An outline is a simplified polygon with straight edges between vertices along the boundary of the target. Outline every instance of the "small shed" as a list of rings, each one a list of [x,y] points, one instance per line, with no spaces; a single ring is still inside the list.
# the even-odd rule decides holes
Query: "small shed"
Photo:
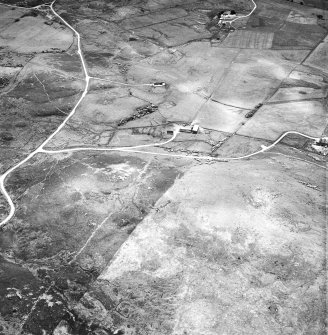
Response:
[[[193,134],[197,134],[199,130],[199,125],[193,125],[191,129],[191,131]]]

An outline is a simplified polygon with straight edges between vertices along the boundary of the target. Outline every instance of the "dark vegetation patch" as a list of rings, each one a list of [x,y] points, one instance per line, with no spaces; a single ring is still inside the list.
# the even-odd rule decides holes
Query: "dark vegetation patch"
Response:
[[[303,80],[299,80],[288,78],[282,83],[280,87],[282,88],[299,87],[303,87],[317,89],[321,89],[321,86],[317,85],[318,84],[308,82]]]
[[[122,333],[124,328],[141,329],[153,334],[159,333],[164,334],[170,334],[174,326],[172,322],[175,311],[175,297],[177,296],[179,288],[179,278],[175,276],[168,278],[155,278],[145,274],[130,272],[112,282],[97,282],[91,291],[91,296],[96,302],[100,301],[112,318],[114,325],[114,329],[121,329]],[[95,314],[96,308],[96,304],[90,299],[82,299],[81,304],[76,310],[81,315]],[[93,321],[97,324],[98,319]]]
[[[226,37],[229,32],[234,30],[235,29],[228,24],[226,23],[220,23],[220,19],[225,10],[221,9],[213,9],[207,13],[208,19],[209,17],[209,21],[206,25],[206,29],[211,32],[212,36],[211,37],[212,40],[216,41],[222,40]],[[231,10],[232,14],[236,14],[236,11],[233,9]]]
[[[302,5],[310,6],[318,8],[325,10],[328,10],[328,4],[326,0],[288,0],[286,1],[297,3],[295,4],[300,3],[298,4]]]
[[[119,214],[112,218],[119,228],[127,227],[131,227],[135,228],[136,225],[141,221],[143,217],[139,217],[141,218],[131,216],[130,213],[119,213]]]
[[[104,218],[90,210],[86,213],[85,204],[80,202],[81,196],[77,197],[66,191],[70,179],[81,175],[90,172],[87,166],[91,164],[98,169],[102,166],[108,169],[116,164],[139,165],[139,169],[143,168],[145,163],[137,159],[122,157],[118,155],[110,155],[102,160],[94,162],[91,155],[78,163],[66,159],[59,162],[39,162],[38,165],[27,166],[14,172],[7,181],[7,187],[10,193],[18,195],[26,194],[19,200],[21,208],[17,210],[16,220],[12,221],[8,227],[15,236],[14,250],[16,257],[25,261],[40,260],[61,253],[69,253],[77,250],[90,234],[94,227],[87,222],[101,222]],[[129,233],[144,217],[149,211],[157,200],[174,182],[180,172],[177,168],[156,166],[154,172],[151,173],[151,179],[146,178],[132,186],[138,190],[139,199],[124,199],[126,206],[123,210],[115,214],[112,219],[119,229],[123,229]],[[90,199],[94,202],[97,198],[101,205],[112,193],[95,192]],[[126,182],[120,182],[113,174],[113,184],[116,190],[127,187]],[[85,192],[83,197],[87,198],[89,194]],[[105,179],[99,175],[99,180]],[[57,170],[52,170],[55,165]]]
[[[295,2],[295,3],[300,5],[304,5],[304,1],[299,1],[289,0],[285,0],[291,2]]]
[[[272,255],[267,257],[261,269],[266,273],[273,274],[277,280],[285,281],[284,282],[296,280],[296,281],[309,282],[314,280],[317,275],[316,271],[312,265],[305,262],[303,259],[296,255],[294,256]]]
[[[57,325],[67,312],[63,309],[64,303],[65,303],[61,296],[55,291],[52,289],[48,289],[44,295],[36,304],[32,312],[24,323],[23,328],[26,331],[33,334],[44,334],[44,330],[48,334],[54,330]]]
[[[49,76],[49,74],[38,74],[37,77],[33,75],[23,79],[7,96],[17,98],[23,98],[28,101],[35,103],[45,103],[49,102],[49,98],[52,101],[61,98],[65,98],[73,96],[79,93],[80,90],[70,87],[71,83],[67,81],[57,77],[55,81],[53,76]]]
[[[140,134],[144,134],[157,138],[162,138],[165,132],[165,128],[161,127],[162,126],[158,126],[156,127],[140,127],[132,128],[132,134],[136,135]]]
[[[9,78],[5,77],[0,77],[0,89],[1,89],[9,85],[10,81]]]
[[[45,331],[52,333],[58,324],[63,324],[75,335],[90,334],[90,331],[97,328],[79,319],[72,309],[72,306],[78,302],[86,291],[90,288],[90,284],[94,281],[98,273],[91,273],[84,271],[78,266],[74,265],[64,265],[53,269],[45,268],[41,268],[37,270],[37,278],[30,276],[34,283],[33,290],[27,290],[30,303],[24,310],[20,306],[16,306],[17,310],[23,315],[30,314],[23,324],[23,330],[36,335],[41,334]],[[20,276],[22,283],[26,285],[28,277]],[[29,314],[33,302],[36,302],[33,311]],[[32,291],[35,296],[29,296]]]
[[[173,167],[162,167],[158,166],[159,170],[157,174],[154,174],[152,180],[151,184],[152,192],[159,194],[163,193],[174,184],[175,180],[179,177],[181,177],[181,172],[177,169]]]
[[[266,25],[265,20],[266,22],[265,18],[259,16],[255,16],[250,18],[247,24],[247,26],[249,26],[253,28],[264,27]]]
[[[136,108],[136,112],[132,115],[119,121],[118,126],[120,126],[124,125],[129,122],[155,112],[158,110],[158,106],[151,104],[148,105]]]
[[[46,61],[50,64],[55,64],[55,67],[69,74],[72,73],[79,73],[82,79],[82,69],[81,62],[78,56],[76,55],[70,55],[66,53],[60,53],[62,54],[51,55],[47,55]]]
[[[274,34],[273,45],[273,49],[298,47],[311,48],[315,47],[321,40],[325,37],[326,33],[325,29],[321,27],[312,25],[303,25],[295,23],[290,22],[286,22],[281,29]]]
[[[32,54],[28,54],[18,53],[11,51],[9,52],[4,52],[0,53],[0,66],[19,67],[23,67],[30,59],[34,57],[34,55]]]
[[[0,145],[8,147],[8,150],[15,150],[20,155],[22,150],[30,150],[35,147],[52,132],[66,115],[58,110],[54,104],[46,103],[37,104],[24,100],[19,97],[15,98],[4,95],[0,100]],[[58,103],[58,107],[64,111],[70,110],[70,104],[69,99],[63,99]],[[49,117],[39,117],[47,113]],[[3,159],[1,163],[5,164],[4,159],[5,156],[2,154]]]
[[[27,156],[27,154],[25,150],[16,149],[10,150],[8,145],[5,144],[7,143],[3,143],[0,147],[0,158],[1,156],[0,173],[2,174],[6,171],[11,167],[21,161],[23,157]],[[0,218],[4,219],[4,218],[8,213],[9,207],[7,202],[1,194],[0,199]]]
[[[51,334],[59,323],[66,326],[72,334],[91,334],[96,331],[106,334],[112,334],[110,330],[91,322],[77,313],[74,307],[88,290],[110,259],[107,255],[113,255],[137,225],[147,215],[158,199],[174,182],[180,172],[176,167],[166,166],[159,162],[154,162],[149,168],[149,172],[133,186],[139,194],[135,200],[128,197],[123,200],[127,205],[112,216],[113,229],[97,238],[91,246],[91,251],[98,253],[107,261],[98,268],[91,260],[91,266],[84,267],[78,260],[70,263],[74,251],[79,250],[95,227],[87,224],[89,220],[101,222],[102,218],[92,215],[86,203],[82,207],[79,203],[83,197],[76,192],[72,194],[66,191],[70,180],[87,172],[91,167],[110,169],[111,165],[120,164],[130,164],[141,169],[145,168],[145,161],[137,157],[116,154],[104,155],[83,153],[74,155],[74,162],[69,158],[58,161],[36,161],[12,174],[7,182],[10,193],[17,196],[18,209],[14,220],[10,222],[0,236],[0,251],[13,255],[22,265],[3,265],[8,274],[7,286],[3,286],[3,293],[0,286],[0,306],[6,314],[19,316],[21,319],[30,312],[31,305],[39,299],[33,311],[24,323],[24,330],[33,334],[42,334],[43,329]],[[167,283],[161,282],[157,284],[164,289],[155,289],[156,283],[149,283],[157,292],[157,300],[153,303],[146,297],[149,302],[148,310],[160,303],[160,294],[170,289],[171,281]],[[11,303],[6,300],[7,288],[10,285],[21,290],[17,293],[26,296],[26,304],[12,289]],[[126,184],[117,181],[115,185],[116,192]],[[117,313],[131,313],[122,305]],[[33,267],[35,275],[31,273],[22,266]],[[97,199],[96,191],[90,201]],[[27,291],[22,290],[26,285],[30,285]]]
[[[3,0],[2,3],[6,4],[19,6],[22,7],[26,7],[28,8],[33,7],[47,3],[49,2],[46,0],[9,0]]]
[[[311,149],[311,145],[313,144],[313,140],[310,140],[304,137],[297,134],[288,134],[287,136],[282,139],[281,143],[285,144],[298,149],[310,151],[314,151],[312,150]]]
[[[22,169],[12,175],[8,181],[10,193],[21,194],[25,190],[33,188],[30,192],[30,195],[21,200],[21,205],[27,209],[17,211],[17,220],[13,220],[9,227],[16,232],[15,254],[19,258],[25,261],[31,261],[50,257],[61,252],[68,253],[77,249],[86,239],[92,231],[92,226],[87,222],[92,221],[101,221],[101,217],[91,211],[86,215],[85,209],[78,202],[74,202],[70,196],[70,193],[65,193],[65,186],[60,178],[65,178],[65,169],[63,165],[61,167],[61,177],[56,173],[50,174],[51,179],[42,182],[48,175],[41,169],[45,169],[48,173],[52,171],[52,166],[45,163],[35,167],[31,176],[29,168]],[[75,166],[76,173],[79,175],[85,171],[85,167],[80,166]],[[37,194],[44,199],[41,201],[37,201]],[[62,192],[62,197],[58,196],[57,192]]]
[[[89,65],[97,66],[106,68],[110,66],[110,59],[115,55],[113,54],[108,52],[104,53],[98,53],[86,52],[85,55],[85,59]]]
[[[279,304],[278,306],[275,302],[271,301],[272,302],[269,302],[268,308],[268,312],[276,318],[278,316],[279,308]]]
[[[202,259],[207,263],[211,263],[216,266],[220,266],[221,269],[227,273],[231,273],[244,264],[253,261],[256,257],[257,252],[255,244],[250,244],[247,249],[238,251],[238,252],[234,250],[233,246],[238,243],[238,231],[233,234],[232,244],[216,236],[205,233],[201,230],[191,231],[186,226],[181,226],[179,230],[174,232],[168,241],[176,248],[182,247],[185,248],[187,253],[191,259],[195,257]]]
[[[0,314],[9,321],[12,318],[21,318],[28,313],[33,303],[37,298],[41,294],[45,291],[41,281],[36,278],[30,271],[21,265],[5,260],[1,255],[0,258],[0,300]],[[6,250],[6,246],[1,244],[0,250]],[[1,234],[5,234],[5,231],[1,230]]]
[[[259,104],[255,106],[252,110],[246,113],[245,118],[250,118],[254,116],[255,114],[263,105],[264,104],[260,103]]]
[[[326,317],[325,288],[324,283],[319,279],[324,268],[324,264],[316,264],[315,266],[304,261],[301,256],[296,254],[291,256],[275,255],[269,255],[262,265],[264,272],[275,276],[275,283],[283,282],[282,286],[292,288],[294,298],[290,300],[290,294],[283,290],[276,290],[274,301],[268,301],[268,314],[275,318],[279,323],[294,327],[298,329],[302,329],[306,332],[316,334],[325,334]],[[284,313],[288,313],[292,308],[294,312],[294,318],[290,318],[286,319]]]
[[[37,73],[22,80],[12,89],[1,97],[0,102],[0,146],[9,148],[6,150],[16,150],[18,155],[22,155],[22,151],[31,151],[52,133],[58,126],[62,120],[71,110],[77,97],[80,93],[80,89],[72,88],[71,80],[56,76],[52,73]],[[0,163],[7,166],[11,164],[5,157],[9,155],[2,154],[3,159]],[[4,84],[8,81],[4,79]]]
[[[75,27],[78,22],[78,18],[76,17],[76,13],[62,12],[61,11],[60,15],[62,18],[63,19],[72,26]],[[62,25],[64,24],[63,21],[58,18],[56,18],[56,21]]]
[[[0,132],[0,141],[3,142],[9,142],[13,140],[14,138],[14,136],[9,132],[3,131],[5,132]]]
[[[29,17],[37,17],[39,15],[39,11],[35,9],[32,10],[24,13],[20,18]]]
[[[133,157],[135,156],[128,157],[118,154],[113,153],[109,155],[99,155],[99,153],[91,154],[86,155],[86,153],[77,153],[75,157],[82,162],[85,163],[89,164],[91,166],[99,168],[107,168],[111,166],[112,165],[128,163],[128,164],[133,165],[139,168],[143,168],[144,161],[138,157]]]
[[[39,118],[47,118],[52,116],[59,117],[65,116],[65,112],[67,115],[70,110],[70,107],[63,108],[59,109],[49,103],[41,108],[35,108],[35,109],[31,111],[31,116]]]

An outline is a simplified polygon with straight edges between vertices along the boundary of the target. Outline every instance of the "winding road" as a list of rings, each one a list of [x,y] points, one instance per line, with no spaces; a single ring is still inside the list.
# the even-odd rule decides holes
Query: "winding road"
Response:
[[[10,206],[10,210],[9,215],[0,223],[0,227],[4,225],[14,216],[15,210],[15,206],[12,200],[5,187],[5,181],[8,176],[14,171],[32,158],[38,153],[42,152],[44,146],[48,144],[55,135],[59,133],[61,129],[65,126],[68,121],[74,114],[77,108],[81,103],[88,92],[90,77],[87,70],[86,64],[83,57],[81,47],[81,39],[80,34],[55,11],[53,7],[56,0],[49,5],[41,5],[44,6],[49,6],[55,16],[57,16],[67,26],[73,31],[77,38],[78,46],[78,53],[80,57],[82,64],[84,73],[85,81],[85,87],[83,92],[80,98],[72,110],[67,116],[64,120],[54,132],[37,148],[32,152],[24,159],[14,166],[5,172],[0,178],[0,188],[7,201]],[[40,8],[40,6],[35,6],[34,9]]]
[[[33,9],[39,9],[42,7],[49,7],[55,16],[59,18],[67,27],[73,31],[77,39],[78,54],[82,64],[84,76],[85,86],[81,96],[74,107],[64,120],[54,132],[38,147],[25,158],[21,161],[12,167],[0,176],[0,189],[10,207],[9,215],[0,223],[0,227],[8,223],[14,216],[16,208],[14,203],[5,186],[5,182],[8,176],[39,153],[56,154],[83,151],[121,151],[166,156],[181,158],[188,158],[200,160],[221,161],[229,161],[246,159],[265,152],[271,149],[275,146],[285,137],[290,134],[296,134],[312,140],[317,140],[319,139],[296,131],[288,131],[283,134],[273,143],[269,146],[266,147],[262,146],[262,149],[250,154],[238,157],[221,157],[201,156],[179,155],[146,151],[140,150],[138,149],[162,146],[171,142],[175,139],[178,134],[180,129],[178,125],[175,126],[174,132],[171,138],[164,142],[127,147],[106,148],[82,147],[57,150],[48,150],[44,148],[63,128],[75,113],[77,109],[84,99],[88,92],[90,81],[91,79],[109,81],[109,80],[89,76],[87,66],[83,56],[81,45],[81,37],[78,31],[76,30],[55,11],[54,6],[56,0],[50,4],[46,4],[33,7]],[[256,10],[256,3],[252,0],[251,0],[254,6],[251,12],[247,15],[238,17],[231,22],[250,16]],[[150,86],[153,84],[141,84],[135,85],[131,84],[112,82],[119,84],[133,86]],[[15,6],[16,7],[27,9],[32,9],[23,7]],[[11,4],[7,6],[13,7]]]
[[[239,16],[229,22],[231,24],[229,25],[233,27],[232,23],[236,21],[241,19],[246,18],[252,15],[253,13],[257,8],[257,6],[254,0],[251,0],[254,6],[253,7],[251,11],[247,14],[243,16]]]

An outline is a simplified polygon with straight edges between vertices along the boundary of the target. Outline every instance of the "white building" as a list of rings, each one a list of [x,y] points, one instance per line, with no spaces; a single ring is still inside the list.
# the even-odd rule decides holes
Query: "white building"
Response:
[[[233,11],[226,11],[222,13],[220,19],[223,20],[228,20],[236,18],[236,13]]]

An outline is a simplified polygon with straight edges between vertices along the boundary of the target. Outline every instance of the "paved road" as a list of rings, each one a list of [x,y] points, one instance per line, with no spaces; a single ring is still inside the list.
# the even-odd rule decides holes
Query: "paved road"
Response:
[[[230,25],[233,27],[232,23],[236,21],[241,19],[246,18],[252,15],[253,13],[257,8],[257,6],[254,0],[251,0],[254,6],[252,10],[246,15],[242,16],[239,16],[234,19],[230,21]]]
[[[58,134],[68,121],[75,113],[77,108],[81,103],[88,92],[90,77],[87,70],[86,64],[84,60],[81,48],[81,39],[80,34],[59,15],[57,13],[54,9],[53,6],[56,0],[47,6],[49,6],[55,16],[56,16],[65,23],[65,25],[71,29],[77,37],[78,47],[78,53],[80,57],[82,64],[84,74],[85,86],[84,90],[80,98],[72,110],[67,116],[57,129],[37,148],[32,152],[24,159],[14,166],[5,172],[0,178],[0,187],[1,191],[5,197],[10,207],[10,211],[8,216],[0,223],[0,227],[4,225],[14,216],[15,210],[15,206],[12,200],[5,187],[5,180],[10,174],[43,150],[43,147],[49,143],[53,138],[57,134]],[[33,9],[39,9],[39,6],[37,6]]]

